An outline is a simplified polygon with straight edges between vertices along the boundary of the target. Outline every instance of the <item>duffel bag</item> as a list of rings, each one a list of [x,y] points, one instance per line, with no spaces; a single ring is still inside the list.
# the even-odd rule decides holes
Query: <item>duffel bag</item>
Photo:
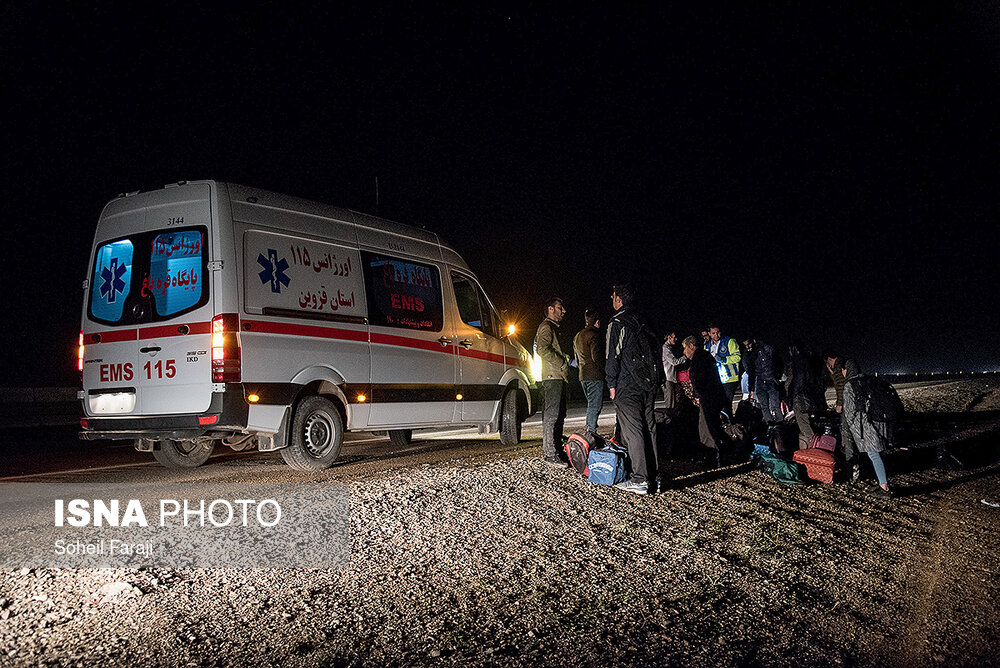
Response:
[[[626,476],[626,453],[619,447],[605,447],[590,450],[589,455],[587,478],[590,482],[602,485],[614,485],[624,481]]]
[[[789,460],[777,454],[768,452],[760,454],[760,469],[782,484],[797,485],[804,484],[802,468],[798,463]]]

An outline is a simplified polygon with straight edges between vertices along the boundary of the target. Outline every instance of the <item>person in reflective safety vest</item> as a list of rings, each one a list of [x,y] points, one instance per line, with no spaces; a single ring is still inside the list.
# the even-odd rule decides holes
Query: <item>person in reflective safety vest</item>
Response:
[[[740,385],[740,369],[741,355],[739,345],[736,340],[731,337],[722,337],[720,327],[714,325],[709,327],[709,341],[705,344],[705,348],[715,359],[722,385],[729,402],[727,412],[732,410],[732,402],[737,389]]]

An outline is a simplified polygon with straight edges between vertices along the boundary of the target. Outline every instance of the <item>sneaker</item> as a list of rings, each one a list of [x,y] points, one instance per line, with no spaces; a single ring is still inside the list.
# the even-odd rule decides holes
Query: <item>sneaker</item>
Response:
[[[876,484],[868,489],[868,493],[877,496],[885,498],[889,498],[893,496],[891,488],[887,490],[880,485]]]
[[[551,458],[547,457],[543,457],[542,461],[547,465],[554,468],[564,468],[568,465],[563,462],[557,457]]]
[[[1000,508],[1000,501],[985,498],[980,500],[982,501],[980,502],[990,507],[996,508]]]
[[[649,484],[645,481],[635,481],[627,480],[615,485],[618,489],[640,495],[648,495],[649,491]]]

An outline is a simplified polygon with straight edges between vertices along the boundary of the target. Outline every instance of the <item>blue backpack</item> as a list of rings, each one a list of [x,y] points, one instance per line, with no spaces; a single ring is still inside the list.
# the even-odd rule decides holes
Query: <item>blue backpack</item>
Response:
[[[604,448],[596,449],[591,449],[589,453],[587,478],[590,482],[602,485],[613,485],[624,481],[626,476],[626,455],[624,449],[611,442],[605,442]]]

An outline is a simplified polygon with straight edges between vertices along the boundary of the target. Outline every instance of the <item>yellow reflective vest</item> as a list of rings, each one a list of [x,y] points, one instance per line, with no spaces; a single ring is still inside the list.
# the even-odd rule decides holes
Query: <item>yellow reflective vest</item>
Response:
[[[740,382],[740,375],[739,368],[741,359],[741,355],[739,345],[736,340],[731,337],[721,337],[719,344],[718,353],[715,357],[720,379],[723,384]],[[705,345],[705,349],[711,352],[711,342]],[[723,357],[720,361],[719,357],[720,353]]]

